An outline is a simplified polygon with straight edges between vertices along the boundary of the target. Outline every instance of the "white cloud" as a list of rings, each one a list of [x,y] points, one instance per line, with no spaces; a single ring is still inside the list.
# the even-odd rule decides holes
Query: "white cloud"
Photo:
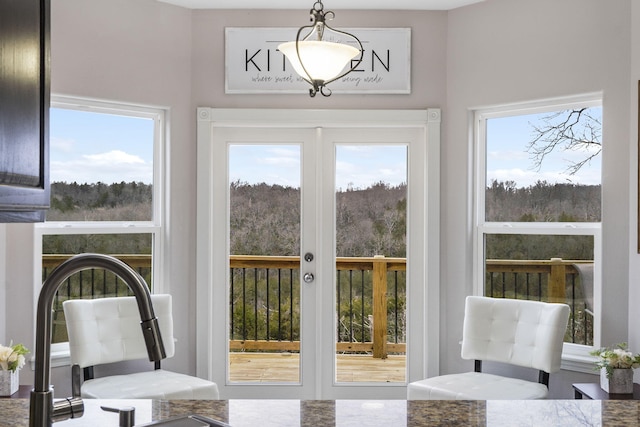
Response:
[[[144,164],[144,160],[137,156],[126,153],[120,150],[114,150],[109,152],[97,154],[87,155],[82,156],[90,162],[96,165],[138,164]]]
[[[124,181],[129,182],[133,181],[151,183],[153,175],[153,166],[137,156],[118,150],[114,150],[106,153],[84,155],[79,158],[67,160],[51,160],[51,182],[68,182],[89,183],[102,182],[107,184]]]

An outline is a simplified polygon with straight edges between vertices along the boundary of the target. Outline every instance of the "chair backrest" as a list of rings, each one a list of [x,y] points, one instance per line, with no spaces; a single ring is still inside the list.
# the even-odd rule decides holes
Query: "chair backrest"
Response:
[[[469,296],[466,300],[461,358],[501,362],[536,369],[550,373],[557,372],[560,368],[563,341],[569,317],[569,308],[567,304],[548,303],[533,301]]]
[[[149,359],[140,323],[141,321],[135,297],[116,297],[112,298],[67,300],[63,304],[69,338],[71,361],[83,368],[96,365],[136,359]],[[160,330],[167,357],[173,357],[175,350],[173,331],[172,308],[171,295],[158,294],[151,296],[154,312],[158,320]]]

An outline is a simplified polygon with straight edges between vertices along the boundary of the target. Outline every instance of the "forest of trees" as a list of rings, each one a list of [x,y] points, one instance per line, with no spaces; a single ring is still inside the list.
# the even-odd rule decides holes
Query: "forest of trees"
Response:
[[[550,222],[599,222],[601,217],[601,185],[552,184],[542,181],[528,187],[518,188],[513,181],[501,182],[493,181],[486,191],[486,220],[491,221]]]
[[[84,183],[80,184],[76,183],[54,182],[51,186],[51,207],[47,214],[47,221],[150,221],[152,217],[152,185],[139,182],[105,184],[100,182],[91,184]]]
[[[230,187],[231,212],[230,237],[231,254],[252,255],[300,255],[300,191],[296,188],[265,184],[252,184],[233,182]],[[371,256],[404,257],[406,238],[406,185],[393,186],[380,182],[365,189],[348,189],[336,193],[336,236],[338,256]],[[517,188],[513,182],[494,182],[486,190],[486,216],[489,221],[558,222],[595,222],[600,220],[600,186],[585,186],[570,184],[550,184],[542,181],[526,188]],[[152,186],[143,183],[89,184],[65,183],[52,183],[51,208],[47,215],[47,221],[148,221],[152,219]],[[61,244],[50,238],[47,253],[72,253],[86,250],[86,242],[76,242],[83,247],[74,248],[72,243]],[[149,241],[143,241],[139,247],[129,242],[126,250],[130,253],[150,253]]]
[[[262,255],[300,255],[300,189],[262,183],[253,185],[234,181],[231,185],[231,231],[231,254]],[[405,249],[406,185],[393,187],[380,182],[364,190],[349,190],[337,193],[336,208],[337,256],[365,256],[384,255],[390,257],[405,257]]]

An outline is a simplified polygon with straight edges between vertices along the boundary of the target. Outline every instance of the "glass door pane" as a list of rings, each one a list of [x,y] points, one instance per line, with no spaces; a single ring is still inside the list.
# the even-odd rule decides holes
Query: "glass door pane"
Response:
[[[337,383],[363,382],[404,383],[406,379],[406,276],[407,180],[407,145],[361,144],[337,144],[335,153],[336,259],[336,379]]]
[[[229,240],[230,244],[229,307],[229,382],[272,383],[300,383],[300,275],[299,271],[301,194],[300,189],[300,146],[295,144],[230,144],[229,149]]]
[[[256,112],[243,112],[229,125],[247,120],[247,125],[229,126],[225,123],[236,112],[222,110],[216,126],[206,121],[199,126],[198,211],[198,303],[206,308],[209,297],[211,310],[199,312],[201,347],[198,371],[216,381],[224,398],[345,399],[405,399],[407,382],[437,372],[437,356],[425,358],[426,342],[437,341],[438,297],[427,293],[427,280],[438,286],[438,208],[426,202],[438,199],[438,151],[428,152],[430,134],[438,141],[437,126],[421,126],[423,114],[353,113],[353,121],[374,123],[373,127],[325,127],[316,120],[316,112],[289,111],[266,126],[257,126],[264,117],[249,118]],[[349,306],[348,316],[341,310],[342,325],[365,321],[359,332],[348,332],[349,341],[338,342],[338,305]],[[255,357],[258,353],[275,359],[262,371],[251,358],[241,366],[234,356]],[[278,310],[283,322],[292,317],[288,330],[261,336],[261,328],[271,331],[276,323],[273,312]],[[337,255],[341,270],[352,270],[349,292],[338,282]],[[293,291],[278,304],[272,290],[279,284],[283,293],[290,277]],[[377,127],[392,115],[418,125]],[[272,261],[277,261],[284,272],[271,279]],[[349,245],[363,239],[369,242],[359,250]],[[352,114],[336,112],[336,120],[342,122]],[[269,257],[264,265],[250,260],[256,256]],[[427,177],[435,182],[427,192]],[[336,212],[343,222],[336,228]],[[366,234],[357,227],[367,223]],[[433,216],[428,216],[426,207],[432,207]],[[336,363],[337,351],[344,359]],[[240,308],[230,308],[240,299]],[[247,190],[242,199],[238,190]],[[341,302],[337,303],[339,285]]]

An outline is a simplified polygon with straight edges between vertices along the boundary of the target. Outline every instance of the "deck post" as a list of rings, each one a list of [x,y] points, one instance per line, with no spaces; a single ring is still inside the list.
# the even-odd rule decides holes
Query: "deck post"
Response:
[[[562,259],[560,258],[551,258],[551,271],[550,271],[548,295],[549,302],[560,303],[565,303],[566,297],[566,269]]]
[[[387,267],[387,263],[383,255],[375,255],[373,263],[373,328],[374,330],[372,339],[373,341],[373,358],[387,359]]]

